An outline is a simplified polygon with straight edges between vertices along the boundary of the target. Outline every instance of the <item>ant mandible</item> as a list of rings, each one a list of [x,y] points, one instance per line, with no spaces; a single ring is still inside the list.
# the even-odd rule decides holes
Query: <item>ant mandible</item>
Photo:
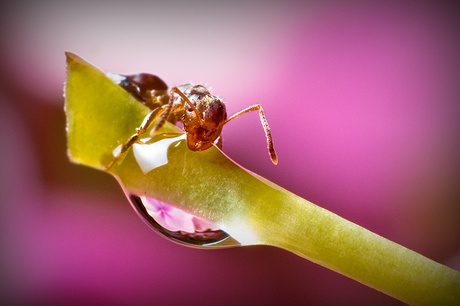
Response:
[[[178,121],[183,122],[183,128],[186,133],[188,149],[195,151],[202,151],[211,147],[215,143],[220,149],[222,145],[221,131],[224,125],[246,113],[257,110],[266,135],[269,153],[273,163],[277,165],[277,158],[274,148],[270,129],[262,107],[258,104],[249,107],[227,118],[226,107],[222,99],[211,94],[208,89],[201,85],[187,84],[171,88],[168,94],[168,86],[157,76],[144,73],[126,76],[115,74],[108,74],[111,78],[151,110],[137,130],[122,146],[120,151],[105,169],[109,170],[128,148],[138,140],[147,130],[156,119],[161,118],[151,131],[151,135],[158,131],[167,120],[174,124]]]

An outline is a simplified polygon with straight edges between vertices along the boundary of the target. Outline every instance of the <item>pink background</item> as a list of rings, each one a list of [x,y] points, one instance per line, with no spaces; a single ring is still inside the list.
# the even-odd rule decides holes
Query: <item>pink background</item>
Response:
[[[210,251],[185,248],[168,241],[152,232],[134,213],[114,179],[107,174],[69,163],[66,154],[65,122],[62,93],[65,71],[64,51],[74,52],[104,70],[122,73],[150,72],[158,75],[172,86],[192,81],[210,86],[214,93],[224,98],[230,115],[252,104],[262,103],[269,121],[279,158],[279,166],[273,166],[267,153],[265,139],[257,114],[246,115],[224,128],[224,151],[238,163],[303,197],[381,235],[453,268],[460,269],[460,46],[458,5],[432,1],[386,1],[379,4],[362,1],[312,1],[299,4],[295,1],[214,4],[206,2],[171,1],[168,5],[128,0],[118,4],[101,1],[81,2],[17,1],[0,5],[0,82],[0,234],[1,300],[12,304],[211,305],[292,304],[325,305],[401,305],[398,301],[285,251],[267,247],[257,247]]]

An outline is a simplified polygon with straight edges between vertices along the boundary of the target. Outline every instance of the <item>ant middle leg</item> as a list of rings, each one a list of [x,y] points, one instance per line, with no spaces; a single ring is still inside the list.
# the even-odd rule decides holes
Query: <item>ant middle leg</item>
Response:
[[[106,172],[112,167],[114,163],[118,161],[121,156],[145,133],[150,126],[159,116],[165,112],[165,109],[160,107],[150,112],[144,119],[141,125],[137,129],[136,133],[131,136],[122,146],[120,151],[104,169]]]
[[[259,112],[259,116],[266,135],[267,143],[270,157],[271,157],[272,162],[276,165],[278,161],[276,153],[274,147],[269,125],[262,107],[262,106],[258,104],[249,107],[233,115],[225,121],[222,125],[228,123],[228,122],[237,118],[246,113],[257,110]]]

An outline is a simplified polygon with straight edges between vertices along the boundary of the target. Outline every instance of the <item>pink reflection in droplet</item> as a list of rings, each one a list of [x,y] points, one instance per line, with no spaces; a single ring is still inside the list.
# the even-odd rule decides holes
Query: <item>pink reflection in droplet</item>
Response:
[[[153,198],[147,197],[141,197],[149,215],[158,223],[163,227],[168,230],[176,232],[177,231],[182,231],[188,233],[202,232],[208,230],[215,230],[219,229],[213,222],[207,219],[196,216],[173,206]]]

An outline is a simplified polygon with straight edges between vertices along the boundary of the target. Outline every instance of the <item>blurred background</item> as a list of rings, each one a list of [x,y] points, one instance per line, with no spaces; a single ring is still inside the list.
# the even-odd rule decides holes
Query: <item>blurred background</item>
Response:
[[[114,178],[105,173],[71,163],[67,160],[63,91],[65,76],[65,51],[73,52],[105,71],[127,74],[145,72],[156,74],[172,86],[190,82],[205,84],[226,101],[229,115],[256,103],[262,104],[271,127],[279,159],[277,167],[271,164],[262,127],[256,113],[245,115],[224,128],[224,151],[235,161],[281,186],[353,222],[448,266],[460,270],[460,65],[459,6],[452,1],[346,1],[236,1],[218,2],[167,1],[23,1],[0,3],[0,143],[0,255],[1,300],[5,305],[94,304],[129,305],[248,305],[252,304],[365,305],[402,305],[396,300],[285,251],[267,247],[254,247],[212,251],[189,249],[166,240],[150,230],[135,214]]]

